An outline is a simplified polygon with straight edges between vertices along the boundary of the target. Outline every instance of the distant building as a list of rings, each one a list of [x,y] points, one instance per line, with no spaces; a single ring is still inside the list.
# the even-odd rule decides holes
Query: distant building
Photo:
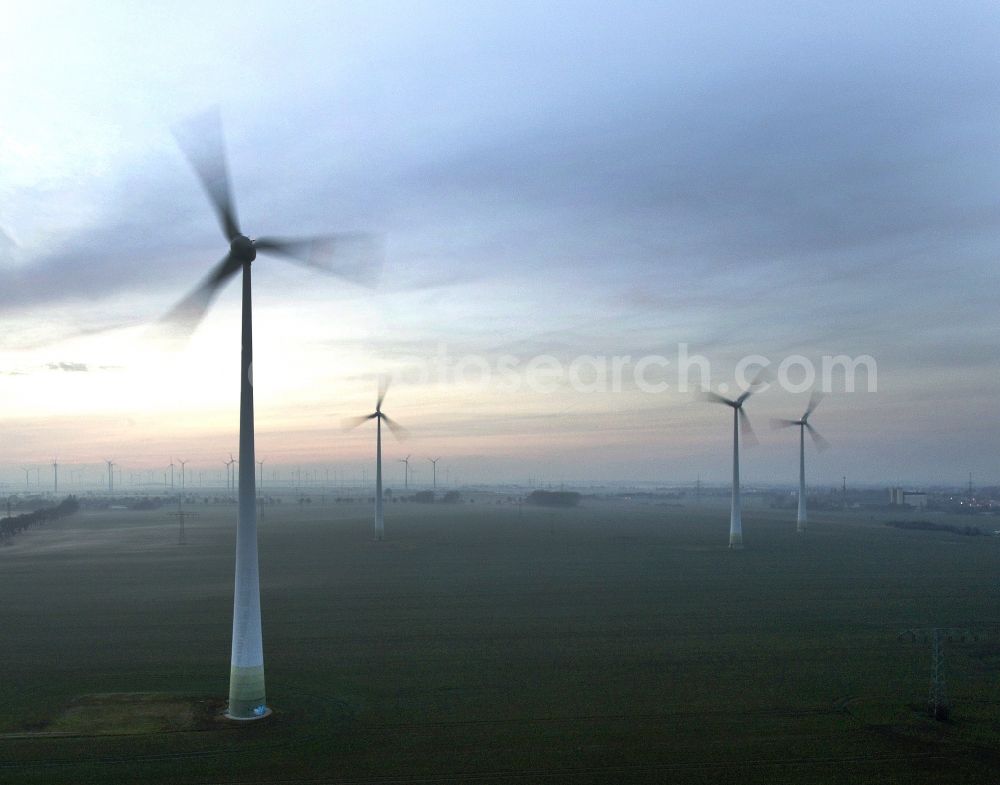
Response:
[[[924,492],[910,491],[897,487],[889,488],[889,504],[895,506],[908,506],[922,510],[927,507],[927,496]]]

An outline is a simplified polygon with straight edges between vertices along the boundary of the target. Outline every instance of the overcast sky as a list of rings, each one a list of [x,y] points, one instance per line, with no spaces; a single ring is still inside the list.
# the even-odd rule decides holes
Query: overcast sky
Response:
[[[22,4],[5,8],[0,37],[0,296],[0,482],[24,483],[20,466],[116,459],[130,470],[161,473],[173,454],[214,473],[237,443],[240,287],[232,283],[186,348],[165,345],[148,328],[227,252],[209,204],[170,133],[182,120],[217,104],[225,126],[229,165],[243,229],[251,236],[365,229],[385,236],[386,258],[379,285],[370,290],[261,256],[254,265],[257,452],[275,467],[320,464],[358,473],[373,453],[373,432],[341,432],[341,418],[371,410],[378,373],[397,374],[385,405],[413,433],[406,445],[387,444],[387,458],[441,455],[462,480],[726,480],[729,470],[730,412],[696,400],[694,391],[575,390],[565,377],[546,392],[489,381],[417,378],[420,358],[475,356],[492,369],[508,354],[522,367],[541,354],[567,365],[580,355],[676,358],[680,343],[711,361],[711,385],[734,384],[734,363],[750,353],[770,358],[870,355],[877,364],[877,392],[833,390],[813,420],[834,448],[809,460],[815,482],[963,482],[1000,483],[997,418],[991,414],[1000,357],[997,257],[1000,246],[1000,8],[994,3],[633,3],[318,4],[284,3]],[[749,482],[795,482],[796,434],[768,429],[769,418],[800,415],[809,394],[774,387],[747,404],[762,444],[746,453],[744,471]],[[649,379],[672,381],[671,370],[650,364]]]

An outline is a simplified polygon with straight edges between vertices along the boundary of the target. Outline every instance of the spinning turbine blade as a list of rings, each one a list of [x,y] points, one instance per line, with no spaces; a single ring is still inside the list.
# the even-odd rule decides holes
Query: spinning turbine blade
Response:
[[[200,180],[215,210],[224,234],[230,242],[241,234],[233,202],[225,155],[221,120],[218,109],[214,108],[189,120],[175,129],[174,134],[176,141]]]
[[[161,324],[171,326],[184,333],[191,333],[198,326],[221,287],[241,269],[241,263],[227,254],[212,270],[200,284],[160,319]]]
[[[711,391],[705,391],[700,394],[701,399],[708,402],[718,403],[730,406],[734,406],[736,402]]]
[[[772,429],[776,430],[787,427],[798,426],[800,421],[785,419],[773,419],[770,421]]]
[[[756,445],[759,443],[748,416],[742,407],[738,409],[741,432],[744,439],[744,443],[748,445]]]
[[[766,368],[762,368],[756,375],[749,385],[749,388],[742,393],[736,400],[737,405],[741,404],[757,391],[757,389],[767,381],[768,376]]]
[[[811,396],[805,412],[802,418],[805,421],[817,407],[824,397],[822,393],[818,391],[814,391]]]
[[[370,286],[374,284],[381,270],[383,254],[381,243],[378,237],[364,233],[340,233],[301,239],[264,237],[254,240],[254,245],[259,251],[274,254],[301,265],[314,269],[363,285]]]
[[[380,411],[389,386],[390,381],[389,377],[381,376],[379,378],[379,384],[376,411]]]
[[[351,418],[347,418],[342,421],[342,427],[346,430],[350,430],[357,427],[366,422],[377,417],[378,413],[373,413],[368,415]]]
[[[386,415],[382,414],[382,419],[392,432],[395,437],[400,440],[404,440],[409,437],[409,432],[403,427]],[[408,459],[411,456],[407,456]]]
[[[817,449],[823,451],[830,447],[830,443],[815,430],[810,424],[806,423],[805,427],[812,439]]]
[[[751,390],[746,390],[738,396],[735,402],[737,406],[741,405],[743,403],[752,395],[753,391]]]

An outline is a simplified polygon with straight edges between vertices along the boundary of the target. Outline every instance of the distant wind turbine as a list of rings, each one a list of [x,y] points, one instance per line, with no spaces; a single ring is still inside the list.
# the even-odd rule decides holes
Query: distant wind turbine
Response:
[[[54,494],[58,495],[58,458],[54,458],[52,464],[54,472]]]
[[[753,394],[754,390],[761,383],[760,376],[750,387],[735,399],[729,399],[710,391],[703,392],[703,399],[710,402],[722,404],[733,408],[733,469],[731,515],[729,546],[732,550],[743,548],[742,533],[740,480],[739,455],[739,442],[741,430],[747,444],[756,444],[757,440],[747,415],[743,407],[747,399]]]
[[[409,461],[411,456],[409,454],[404,458],[398,460],[404,464],[404,488],[408,490],[408,482],[410,474]]]
[[[388,382],[381,380],[375,411],[371,414],[346,420],[344,426],[349,429],[354,428],[371,419],[375,419],[377,424],[375,515],[375,537],[378,542],[384,539],[383,498],[382,495],[382,456],[381,425],[383,420],[398,440],[406,438],[407,433],[403,427],[382,412],[382,406],[388,387]]]
[[[190,460],[182,460],[178,459],[181,469],[181,485],[182,493],[186,492],[186,465]]]
[[[829,442],[818,433],[809,422],[809,418],[822,399],[822,393],[814,392],[811,396],[805,412],[798,420],[778,419],[772,420],[772,426],[776,429],[795,426],[799,427],[800,445],[798,509],[797,514],[797,532],[804,532],[807,522],[807,499],[805,477],[805,457],[804,440],[805,432],[808,431],[817,449],[821,451],[829,448]]]
[[[435,459],[427,458],[428,461],[432,463],[433,484],[432,485],[433,489],[436,490],[436,467],[437,463],[440,459],[440,457]]]
[[[229,702],[226,716],[239,720],[253,720],[271,713],[266,706],[260,604],[255,475],[252,330],[251,265],[261,251],[350,279],[370,282],[376,250],[371,235],[341,234],[297,240],[261,237],[254,239],[244,235],[239,225],[229,183],[219,114],[213,111],[192,122],[176,138],[200,180],[217,215],[229,247],[225,255],[198,286],[164,317],[163,322],[189,332],[196,327],[223,286],[238,274],[242,275],[242,329],[240,377],[239,488]],[[356,252],[353,261],[342,258],[354,248]],[[339,256],[339,267],[331,264]]]
[[[235,470],[233,467],[236,461],[230,453],[230,460],[223,463],[227,466],[227,491],[235,487]]]

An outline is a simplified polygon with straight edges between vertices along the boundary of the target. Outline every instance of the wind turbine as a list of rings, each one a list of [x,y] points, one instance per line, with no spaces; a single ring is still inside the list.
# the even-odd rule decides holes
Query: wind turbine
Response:
[[[809,418],[824,396],[818,392],[814,392],[811,396],[805,412],[799,420],[778,419],[772,420],[772,427],[776,429],[794,426],[798,426],[800,432],[799,491],[798,496],[797,531],[801,533],[805,530],[807,521],[807,500],[805,478],[805,458],[804,441],[805,431],[809,433],[817,449],[821,451],[829,448],[829,442],[818,433],[809,422]]]
[[[432,463],[433,482],[432,487],[436,492],[436,465],[440,458],[440,457],[433,459],[427,458],[428,461]]]
[[[52,464],[54,472],[54,494],[58,496],[58,458],[54,458]]]
[[[105,463],[107,464],[108,472],[108,486],[109,494],[112,494],[114,489],[114,468],[116,464],[114,464],[113,460],[105,459]]]
[[[223,461],[227,468],[227,491],[233,488],[235,484],[234,479],[235,469],[234,471],[233,466],[236,462],[231,453],[229,461]]]
[[[172,491],[174,488],[174,471],[175,465],[173,462],[173,458],[171,457],[169,466],[170,472],[170,487]]]
[[[383,380],[380,384],[375,411],[371,414],[347,420],[343,423],[347,429],[354,428],[371,419],[375,419],[377,424],[375,515],[375,537],[378,542],[384,539],[383,498],[382,495],[382,456],[381,423],[385,422],[397,439],[405,439],[407,434],[404,428],[382,411],[382,405],[387,391],[388,383]]]
[[[398,460],[404,464],[404,488],[408,490],[409,468],[409,460],[411,456],[409,454],[404,458]]]
[[[281,256],[291,261],[356,280],[370,280],[373,243],[370,235],[344,234],[298,240],[262,237],[251,240],[240,228],[230,190],[219,115],[212,111],[187,126],[176,138],[210,199],[229,247],[225,255],[198,286],[164,317],[164,322],[193,331],[222,287],[237,274],[242,274],[242,301],[238,511],[229,702],[226,716],[239,720],[257,719],[271,713],[266,705],[260,608],[255,479],[252,332],[251,266],[259,251]],[[333,255],[360,248],[353,261],[332,265]]]
[[[186,471],[185,467],[189,460],[182,460],[178,459],[181,469],[181,487],[182,493],[186,493]]]
[[[743,407],[746,401],[761,382],[760,377],[751,384],[749,389],[740,394],[736,399],[729,399],[710,391],[703,392],[703,399],[710,402],[723,404],[733,409],[733,469],[731,515],[729,545],[730,549],[739,549],[743,547],[742,534],[739,453],[739,441],[741,430],[747,444],[756,444],[757,440],[747,415]]]

